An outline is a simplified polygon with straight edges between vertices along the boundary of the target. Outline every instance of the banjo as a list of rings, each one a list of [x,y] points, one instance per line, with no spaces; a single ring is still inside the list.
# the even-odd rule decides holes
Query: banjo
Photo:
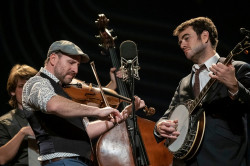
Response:
[[[189,101],[184,104],[177,105],[174,109],[170,115],[169,120],[173,120],[178,119],[178,125],[177,129],[180,133],[176,140],[170,140],[167,146],[169,151],[172,153],[175,158],[189,160],[195,155],[199,148],[203,138],[205,129],[205,122],[206,122],[204,109],[202,109],[202,101],[212,86],[216,81],[216,79],[210,79],[197,97],[193,100]],[[224,65],[228,65],[232,60],[233,56],[238,55],[244,51],[247,55],[248,51],[246,49],[250,47],[250,44],[246,40],[250,38],[247,35],[241,42],[237,44],[233,50],[228,55],[223,63]],[[242,49],[242,45],[246,47]],[[239,53],[235,51],[239,49]]]

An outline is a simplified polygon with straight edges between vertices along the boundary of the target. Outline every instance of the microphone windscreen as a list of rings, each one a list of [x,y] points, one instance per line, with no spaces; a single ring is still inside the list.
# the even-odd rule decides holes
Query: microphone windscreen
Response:
[[[120,46],[120,56],[127,60],[134,59],[137,55],[137,47],[136,45],[133,41],[129,40],[125,40],[127,41],[123,41]]]

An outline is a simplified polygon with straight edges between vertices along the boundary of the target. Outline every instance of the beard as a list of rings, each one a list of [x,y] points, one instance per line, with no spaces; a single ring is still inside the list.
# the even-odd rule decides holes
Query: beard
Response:
[[[76,74],[73,72],[69,71],[65,71],[63,67],[56,65],[55,64],[55,68],[54,72],[55,76],[59,79],[62,84],[69,84],[75,76]]]
[[[201,43],[195,47],[192,48],[186,55],[187,59],[191,60],[193,63],[197,64],[199,59],[203,56],[205,56],[205,45],[204,45]]]

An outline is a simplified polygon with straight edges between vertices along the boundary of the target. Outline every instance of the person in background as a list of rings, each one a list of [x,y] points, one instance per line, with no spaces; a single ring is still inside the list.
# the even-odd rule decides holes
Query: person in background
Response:
[[[202,67],[199,76],[200,83],[198,95],[210,79],[216,79],[216,81],[202,102],[201,110],[205,111],[205,131],[198,150],[194,156],[188,160],[182,160],[174,157],[173,165],[204,166],[220,166],[224,165],[231,166],[246,166],[247,136],[246,113],[249,112],[250,96],[250,64],[240,61],[233,61],[227,65],[223,64],[225,58],[220,57],[216,50],[218,42],[218,35],[217,30],[212,20],[206,17],[198,17],[186,21],[182,23],[174,30],[173,35],[178,37],[178,44],[183,51],[187,59],[193,61],[193,66],[190,74],[181,79],[170,104],[169,108],[162,117],[156,122],[154,133],[155,137],[158,142],[162,141],[166,138],[166,144],[175,140],[180,136],[181,131],[178,125],[178,119],[169,119],[172,113],[179,104],[184,103],[197,97],[193,89],[195,82],[195,72]]]
[[[28,148],[27,135],[35,136],[30,126],[28,126],[28,122],[25,116],[24,111],[22,105],[22,90],[24,85],[28,79],[36,74],[37,70],[30,66],[17,64],[11,69],[7,83],[7,91],[10,96],[9,105],[14,109],[0,117],[0,163],[1,165],[5,164],[13,166],[22,165],[28,165]]]
[[[22,127],[19,131],[12,139],[2,146],[0,148],[0,165],[12,165],[10,164],[6,164],[6,163],[11,161],[11,159],[13,159],[18,152],[21,144],[22,144],[24,138],[28,135],[34,136],[34,134],[30,126],[24,126],[26,127]],[[25,164],[17,164],[20,165],[28,165],[28,162],[25,162]]]
[[[78,46],[71,42],[66,40],[62,40],[53,42],[48,51],[47,58],[44,67],[41,68],[37,75],[27,81],[23,90],[23,108],[28,111],[27,118],[36,136],[37,144],[39,148],[40,155],[38,159],[43,166],[47,165],[51,166],[58,165],[82,166],[91,165],[91,155],[92,151],[91,140],[101,135],[126,119],[132,111],[132,105],[129,105],[122,110],[121,113],[116,109],[109,107],[100,108],[79,103],[72,101],[68,94],[64,92],[62,86],[70,83],[77,74],[80,63],[87,63],[89,58]],[[135,110],[145,107],[145,102],[135,95]],[[83,117],[94,117],[100,119],[90,122],[83,120]]]

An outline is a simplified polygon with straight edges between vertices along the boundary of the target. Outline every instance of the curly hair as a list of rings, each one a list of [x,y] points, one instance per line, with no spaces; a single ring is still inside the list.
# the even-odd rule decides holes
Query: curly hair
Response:
[[[18,80],[19,79],[27,80],[33,76],[38,72],[37,70],[27,65],[23,65],[17,64],[13,66],[10,72],[9,77],[7,83],[7,91],[8,93],[11,97],[9,101],[9,105],[14,108],[17,108],[17,103],[16,96],[12,96],[11,93],[15,91],[17,86]]]
[[[200,36],[204,30],[208,31],[209,33],[209,37],[213,48],[216,49],[218,42],[218,34],[217,29],[212,20],[206,17],[196,17],[198,18],[193,18],[182,23],[178,26],[177,27],[173,32],[173,36],[177,36],[188,27],[191,26],[192,26],[194,31],[195,31],[198,36]]]

